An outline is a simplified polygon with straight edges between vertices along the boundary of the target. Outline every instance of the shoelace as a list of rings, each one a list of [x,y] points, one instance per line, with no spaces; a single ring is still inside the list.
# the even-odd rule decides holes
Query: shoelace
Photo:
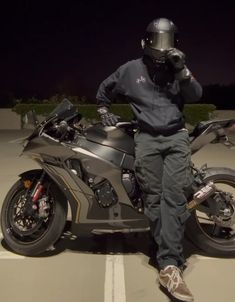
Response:
[[[174,266],[168,266],[167,268],[166,266],[166,270],[168,268],[173,268],[173,270],[171,274],[167,273],[166,275],[170,276],[169,277],[169,279],[167,283],[167,287],[170,292],[176,291],[175,290],[179,285],[179,284],[183,283],[182,276],[181,278],[181,273],[180,269]]]

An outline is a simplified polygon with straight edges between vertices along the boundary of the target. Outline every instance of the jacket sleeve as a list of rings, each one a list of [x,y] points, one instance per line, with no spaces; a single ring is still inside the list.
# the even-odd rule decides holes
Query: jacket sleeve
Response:
[[[117,96],[117,95],[122,93],[121,84],[121,78],[124,71],[124,66],[126,65],[122,65],[113,73],[101,83],[98,89],[96,97],[98,107],[102,107],[104,106],[108,108],[109,108],[112,102]]]
[[[202,87],[197,80],[193,77],[190,78],[192,79],[185,81],[184,80],[181,84],[180,82],[180,88],[181,94],[183,98],[185,103],[195,103],[199,101],[202,95]]]

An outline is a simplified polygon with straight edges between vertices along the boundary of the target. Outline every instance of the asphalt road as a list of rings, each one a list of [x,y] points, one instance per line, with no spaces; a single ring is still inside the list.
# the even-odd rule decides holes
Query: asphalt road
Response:
[[[150,242],[147,234],[137,235],[119,235],[95,237],[89,235],[77,238],[68,232],[63,235],[57,248],[40,257],[25,257],[17,255],[8,251],[2,239],[0,249],[0,301],[9,302],[17,301],[21,302],[62,302],[66,301],[73,302],[158,302],[170,301],[168,297],[159,289],[157,281],[157,272],[149,262],[149,257]],[[206,257],[196,248],[185,240],[185,252],[189,265],[185,272],[185,279],[195,297],[195,301],[204,302],[234,302],[235,292],[234,280],[235,270],[235,259],[223,259]],[[26,134],[19,131],[0,131],[0,207],[7,192],[11,186],[17,179],[17,175],[21,172],[37,167],[37,165],[29,159],[19,156],[21,149],[16,139]],[[225,166],[235,169],[235,163],[234,158],[235,150],[229,150],[220,145],[211,145],[206,147],[193,157],[195,164],[199,166],[207,162],[209,166]]]

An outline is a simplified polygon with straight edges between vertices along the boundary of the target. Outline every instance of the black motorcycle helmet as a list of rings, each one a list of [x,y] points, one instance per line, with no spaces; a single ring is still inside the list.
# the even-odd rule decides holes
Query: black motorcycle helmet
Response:
[[[144,37],[141,42],[142,47],[144,51],[144,54],[152,58],[155,62],[160,63],[165,63],[166,59],[166,51],[172,48],[177,47],[178,41],[178,31],[176,25],[172,21],[165,18],[160,18],[152,21],[147,27]]]

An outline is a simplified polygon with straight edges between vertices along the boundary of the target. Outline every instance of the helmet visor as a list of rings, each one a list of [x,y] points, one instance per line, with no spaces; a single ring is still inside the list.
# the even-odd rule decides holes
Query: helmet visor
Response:
[[[175,34],[172,32],[164,32],[152,33],[150,32],[146,34],[145,40],[146,46],[147,46],[156,50],[164,51],[175,47]]]

